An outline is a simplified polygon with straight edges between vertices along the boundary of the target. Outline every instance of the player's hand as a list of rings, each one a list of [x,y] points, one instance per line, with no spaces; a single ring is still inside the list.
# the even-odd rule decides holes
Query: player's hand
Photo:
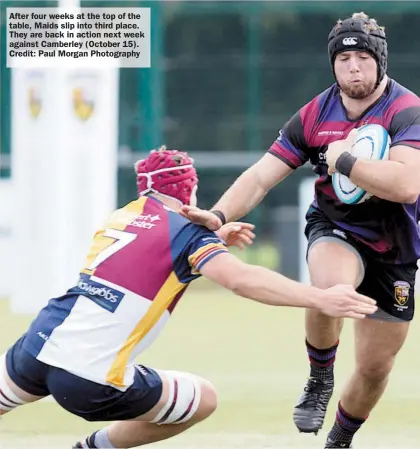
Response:
[[[218,216],[207,210],[204,210],[193,206],[183,205],[180,209],[180,214],[194,223],[204,226],[210,230],[215,231],[222,227],[222,222]]]
[[[255,227],[255,225],[248,223],[236,222],[232,222],[224,225],[218,230],[214,233],[218,234],[216,235],[225,241],[228,247],[232,246],[236,246],[241,249],[245,249],[246,245],[252,245],[255,235],[252,231]]]
[[[328,148],[325,154],[326,156],[326,161],[328,165],[328,174],[331,176],[336,170],[336,162],[338,158],[342,153],[346,151],[350,151],[354,143],[357,133],[357,128],[351,130],[347,137],[344,139],[335,141],[328,145]]]
[[[321,298],[319,302],[319,310],[325,314],[334,317],[343,317],[361,319],[376,312],[377,310],[376,301],[366,296],[357,293],[352,285],[337,285],[322,291]]]

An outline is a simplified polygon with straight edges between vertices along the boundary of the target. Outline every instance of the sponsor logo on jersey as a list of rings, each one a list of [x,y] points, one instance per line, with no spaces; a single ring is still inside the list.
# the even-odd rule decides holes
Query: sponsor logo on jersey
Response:
[[[90,279],[90,276],[85,275],[81,275],[78,282],[77,286],[70,290],[70,292],[83,295],[91,300],[101,307],[113,313],[114,313],[121,301],[125,295],[121,292]]]
[[[40,332],[37,333],[38,336],[45,341],[46,341],[50,338],[47,335],[40,331]]]
[[[154,215],[148,214],[146,215],[142,215],[136,216],[134,220],[129,225],[145,229],[151,229],[157,225],[153,222],[157,222],[161,221],[161,219],[159,215]]]
[[[336,130],[322,130],[324,131],[319,131],[317,135],[320,136],[340,136],[344,135],[344,131]]]

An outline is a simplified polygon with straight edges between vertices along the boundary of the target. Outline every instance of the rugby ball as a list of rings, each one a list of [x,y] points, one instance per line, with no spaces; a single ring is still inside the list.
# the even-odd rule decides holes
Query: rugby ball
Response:
[[[350,150],[351,154],[361,159],[381,160],[385,160],[389,159],[389,152],[391,140],[387,131],[383,126],[376,124],[368,124],[358,128],[354,144]],[[346,204],[353,205],[362,203],[372,197],[373,195],[356,185],[347,177],[335,171],[332,177],[333,188],[340,201]]]

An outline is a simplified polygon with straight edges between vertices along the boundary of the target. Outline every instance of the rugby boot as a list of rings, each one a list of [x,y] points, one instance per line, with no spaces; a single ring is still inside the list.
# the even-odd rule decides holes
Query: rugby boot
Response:
[[[350,449],[353,447],[350,442],[337,441],[332,439],[328,437],[327,440],[325,447],[325,449],[341,449],[350,448]]]
[[[334,388],[334,382],[333,378],[323,380],[317,377],[309,377],[303,393],[294,409],[293,419],[296,426],[300,432],[307,433],[313,433],[317,434],[323,425],[327,409],[328,404],[332,396]]]

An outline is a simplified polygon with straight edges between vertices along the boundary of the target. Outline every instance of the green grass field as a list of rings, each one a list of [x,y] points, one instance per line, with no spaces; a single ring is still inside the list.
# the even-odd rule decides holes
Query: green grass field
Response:
[[[156,448],[178,449],[189,448],[211,449],[252,448],[323,448],[326,432],[333,422],[338,395],[353,366],[352,321],[346,323],[337,359],[336,374],[337,386],[326,421],[325,429],[316,436],[299,434],[292,423],[292,410],[308,373],[307,359],[304,345],[303,310],[268,307],[232,295],[218,288],[208,288],[204,282],[198,281],[181,302],[171,321],[156,344],[145,354],[141,362],[152,367],[183,370],[199,374],[211,380],[219,391],[219,410],[205,422],[179,437],[155,445]],[[401,352],[387,392],[355,440],[356,449],[384,448],[420,448],[420,440],[416,434],[420,396],[420,362],[418,347],[420,332],[415,319],[406,345]],[[54,402],[44,401],[20,408],[0,420],[0,449],[38,447],[46,449],[69,448],[76,439],[99,427],[72,416],[58,407]],[[11,315],[7,301],[3,299],[0,303],[0,349],[5,350],[26,328],[32,317]]]

